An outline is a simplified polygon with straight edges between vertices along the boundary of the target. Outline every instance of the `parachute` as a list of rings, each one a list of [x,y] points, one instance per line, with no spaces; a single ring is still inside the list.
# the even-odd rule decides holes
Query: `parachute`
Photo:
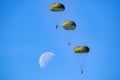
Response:
[[[88,46],[78,46],[73,49],[74,55],[76,59],[76,61],[80,70],[80,74],[83,74],[84,70],[83,72],[83,67],[86,61],[88,54],[89,50],[90,50]]]
[[[49,19],[53,19],[50,21],[54,21],[54,22],[56,25],[56,31],[58,27],[61,22],[61,18],[62,20],[63,18],[62,19],[63,13],[65,9],[65,6],[61,3],[54,3],[50,5],[49,9],[52,13],[53,12],[50,16],[51,18]]]
[[[79,54],[79,53],[81,54],[84,53],[82,54],[87,53],[89,52],[89,48],[86,46],[78,46],[74,48],[74,52],[75,54]]]
[[[63,21],[62,27],[66,30],[75,30],[76,29],[76,25],[75,22],[71,21],[72,20],[68,20],[64,22]]]
[[[71,44],[73,37],[70,37],[76,35],[74,34],[76,27],[76,23],[74,21],[70,20],[67,20],[62,23],[62,28],[65,30],[63,31],[66,37],[68,44],[69,46],[69,42]]]
[[[50,5],[50,10],[54,12],[60,12],[65,10],[65,8],[63,4],[59,3],[52,3],[54,4]]]

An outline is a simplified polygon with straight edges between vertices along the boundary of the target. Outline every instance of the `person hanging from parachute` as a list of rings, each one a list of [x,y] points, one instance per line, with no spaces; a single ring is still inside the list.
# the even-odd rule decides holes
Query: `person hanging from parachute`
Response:
[[[56,25],[56,31],[58,29],[58,25]]]
[[[72,31],[76,29],[76,23],[74,21],[68,20],[66,21],[64,21],[62,25],[63,29],[69,32],[70,31]],[[68,39],[68,46],[72,45],[71,44],[71,43]]]
[[[68,42],[68,46],[72,45],[70,44],[72,43]]]
[[[65,6],[63,4],[59,3],[54,3],[50,5],[50,10],[53,12],[63,12],[65,10]],[[56,26],[56,31],[58,28],[58,23]],[[58,15],[58,17],[59,17],[59,16]]]
[[[76,53],[76,56],[80,56],[80,54],[83,55],[84,53],[84,55],[88,54],[89,50],[90,50],[89,47],[85,46],[78,46],[73,49],[75,55]],[[80,71],[80,75],[82,75],[84,72],[82,68]],[[84,63],[85,63],[85,62],[84,61]],[[83,65],[82,64],[82,66],[83,66]]]
[[[83,70],[81,70],[80,72],[81,76],[83,74]]]

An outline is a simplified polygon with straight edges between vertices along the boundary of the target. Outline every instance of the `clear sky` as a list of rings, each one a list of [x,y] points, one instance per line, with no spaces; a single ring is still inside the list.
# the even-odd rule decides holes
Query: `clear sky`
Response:
[[[120,54],[119,49],[120,51],[120,33],[119,29],[120,25],[120,11],[119,0],[0,0],[0,80],[120,80],[120,57],[119,59]],[[85,45],[90,47],[90,51],[87,57],[87,60],[84,66],[84,73],[81,77],[79,67],[76,62],[75,58],[73,55],[73,47],[77,46],[79,45]],[[40,68],[39,63],[39,59],[40,55],[47,51],[54,52],[55,55],[52,61],[44,68]],[[77,26],[76,30],[73,32],[67,33],[62,29],[61,25],[64,20],[72,20],[76,22]],[[52,13],[49,9],[50,4],[56,2],[60,2],[64,4],[66,8],[65,12],[59,13]],[[69,48],[67,44],[68,40],[72,41],[71,42],[71,46]],[[55,30],[55,25],[58,24],[59,26],[58,30]]]

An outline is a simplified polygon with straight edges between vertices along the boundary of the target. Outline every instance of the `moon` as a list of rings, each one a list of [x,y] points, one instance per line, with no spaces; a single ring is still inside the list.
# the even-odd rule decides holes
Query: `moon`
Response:
[[[43,68],[51,61],[55,54],[52,52],[46,52],[42,54],[39,59],[39,64],[41,68]]]

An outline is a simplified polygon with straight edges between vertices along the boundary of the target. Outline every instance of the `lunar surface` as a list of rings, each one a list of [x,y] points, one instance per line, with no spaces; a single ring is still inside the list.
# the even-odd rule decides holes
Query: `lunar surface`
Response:
[[[41,68],[43,68],[51,61],[54,56],[54,53],[52,52],[46,52],[42,54],[39,59],[39,63]]]

